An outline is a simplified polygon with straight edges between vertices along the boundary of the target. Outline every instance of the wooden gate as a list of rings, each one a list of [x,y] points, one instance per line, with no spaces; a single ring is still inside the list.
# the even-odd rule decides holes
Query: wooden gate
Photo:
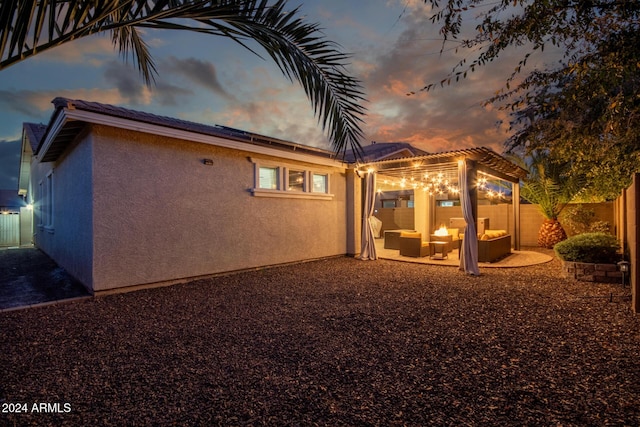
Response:
[[[20,218],[19,214],[15,213],[4,213],[0,215],[0,247],[7,246],[19,246],[20,242]]]

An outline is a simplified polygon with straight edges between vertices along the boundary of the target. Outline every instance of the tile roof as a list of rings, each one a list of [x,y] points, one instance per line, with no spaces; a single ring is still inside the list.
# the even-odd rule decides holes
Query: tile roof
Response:
[[[361,156],[358,157],[352,150],[346,150],[345,159],[348,163],[354,163],[358,160],[362,162],[369,162],[392,159],[396,159],[414,156],[426,155],[430,153],[414,147],[410,144],[405,142],[373,142],[369,145],[363,146]]]
[[[235,140],[250,144],[266,146],[289,151],[296,151],[331,159],[336,157],[335,153],[331,151],[244,131],[221,125],[207,125],[170,117],[134,110],[112,105],[75,99],[57,97],[52,102],[57,110],[52,119],[52,123],[61,110],[65,109],[72,110],[79,110],[144,123],[211,136]],[[70,125],[67,133],[59,148],[64,149],[69,139],[74,137],[80,131],[82,124],[78,123]],[[53,156],[57,156],[57,151]]]
[[[47,125],[43,124],[31,123],[23,123],[23,128],[26,133],[33,152],[35,152],[38,147],[40,142],[45,134],[47,129]]]
[[[404,177],[409,174],[420,176],[435,169],[441,169],[446,165],[455,170],[458,160],[465,159],[476,162],[476,169],[502,179],[515,182],[526,177],[528,172],[487,147],[471,148],[424,155],[403,159],[388,159],[367,163],[373,167],[381,174],[393,177]]]

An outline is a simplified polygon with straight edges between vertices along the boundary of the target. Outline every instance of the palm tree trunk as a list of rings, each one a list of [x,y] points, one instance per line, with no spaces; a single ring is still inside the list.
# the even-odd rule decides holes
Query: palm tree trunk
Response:
[[[538,245],[542,247],[550,249],[554,247],[558,243],[568,238],[564,229],[558,220],[554,219],[545,219],[539,230],[538,237]]]

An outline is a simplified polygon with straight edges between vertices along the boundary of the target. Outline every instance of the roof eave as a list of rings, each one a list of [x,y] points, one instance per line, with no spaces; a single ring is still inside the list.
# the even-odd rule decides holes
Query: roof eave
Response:
[[[56,113],[38,150],[40,161],[45,162],[55,161],[66,148],[77,136],[87,123],[97,124],[146,133],[240,150],[258,154],[262,154],[326,166],[341,167],[347,167],[344,163],[334,158],[314,152],[305,151],[298,144],[293,148],[284,149],[266,145],[258,142],[253,143],[231,136],[220,137],[149,123],[73,108],[61,107]]]
[[[431,165],[456,163],[460,160],[471,160],[476,162],[476,169],[506,181],[517,183],[527,175],[527,171],[514,164],[487,147],[478,147],[469,149],[438,153],[399,159],[381,160],[368,163],[360,166],[371,166],[378,170],[383,175],[385,170],[391,169],[414,168],[418,165]]]

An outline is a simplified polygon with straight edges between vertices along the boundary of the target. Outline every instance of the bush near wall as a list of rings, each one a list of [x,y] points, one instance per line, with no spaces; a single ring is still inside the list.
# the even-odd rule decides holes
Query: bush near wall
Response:
[[[585,233],[571,237],[566,240],[555,245],[554,250],[559,259],[563,262],[563,273],[565,277],[573,278],[580,281],[614,283],[620,282],[622,275],[618,270],[617,262],[622,258],[618,253],[619,244],[615,236],[605,233]]]
[[[615,263],[619,261],[620,257],[618,253],[620,246],[615,236],[605,233],[584,233],[569,238],[566,240],[555,245],[554,250],[556,254],[561,260],[568,261],[588,263]]]

